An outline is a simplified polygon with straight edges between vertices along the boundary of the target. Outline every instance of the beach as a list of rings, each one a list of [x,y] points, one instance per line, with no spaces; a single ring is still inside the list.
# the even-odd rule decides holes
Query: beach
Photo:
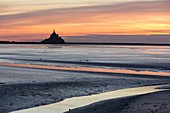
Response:
[[[7,81],[5,82],[1,82],[1,98],[1,109],[2,107],[1,112],[8,112],[16,110],[28,108],[43,105],[60,101],[64,100],[63,99],[77,96],[90,95],[108,91],[111,91],[123,88],[135,87],[139,86],[159,84],[164,84],[169,83],[169,80],[164,78],[160,80],[160,77],[150,77],[146,80],[139,75],[139,77],[128,77],[128,75],[124,75],[124,77],[119,77],[119,75],[104,75],[80,73],[61,72],[55,71],[40,70],[34,69],[12,68],[6,67],[1,67],[1,69],[5,72],[3,77],[1,72],[1,81]],[[50,72],[50,77],[49,75]]]
[[[144,71],[168,73],[167,61],[169,57],[169,54],[158,55],[152,59],[152,60],[156,59],[154,63],[147,63],[151,60],[145,60],[141,63],[142,57],[137,61],[140,55],[132,55],[135,53],[130,52],[125,59],[129,58],[134,57],[134,60],[127,62],[123,61],[119,62],[119,57],[126,51],[122,50],[119,54],[117,53],[117,58],[112,59],[111,56],[113,56],[112,50],[114,50],[114,47],[108,48],[108,46],[104,48],[104,50],[98,47],[96,48],[94,46],[90,47],[71,47],[61,47],[49,46],[48,48],[39,46],[35,46],[34,48],[26,46],[20,47],[15,47],[16,50],[14,52],[13,47],[5,46],[1,47],[0,68],[0,96],[2,97],[0,100],[0,112],[5,113],[38,106],[47,105],[53,103],[59,102],[67,98],[90,95],[122,89],[144,86],[160,85],[165,84],[169,84],[170,80],[169,76],[148,75],[146,73],[142,74],[141,72]],[[137,105],[141,108],[142,102],[139,100],[144,100],[154,95],[157,100],[155,100],[155,103],[147,105],[152,106],[159,101],[161,102],[155,110],[161,106],[165,107],[164,106],[164,100],[162,103],[161,99],[167,96],[169,93],[169,91],[164,91],[151,94],[128,97],[123,98],[114,100],[108,100],[98,103],[94,103],[94,107],[89,106],[78,109],[72,110],[69,112],[82,113],[90,113],[93,108],[100,111],[99,106],[106,105],[105,111],[109,110],[113,111],[113,109],[107,108],[110,104],[114,109],[115,104],[121,106],[127,103],[129,108],[127,112],[133,111],[135,113],[139,109]],[[109,70],[114,70],[119,69],[125,72],[123,73],[106,72],[102,69]],[[100,54],[91,53],[90,55],[88,49],[92,47],[92,52],[97,50]],[[163,53],[168,50],[166,46],[158,53]],[[148,58],[153,57],[148,55],[157,55],[154,52],[148,54],[148,51],[147,52]],[[128,73],[124,70],[129,70],[136,71],[136,73]],[[93,62],[99,62],[103,65],[92,65]],[[121,108],[121,112],[117,113],[122,113],[126,112],[124,108]],[[112,51],[108,54],[101,53],[105,50],[107,52]],[[123,63],[129,64],[129,65],[122,67],[122,62]],[[130,100],[135,100],[136,104],[132,104]],[[67,63],[56,62],[60,60],[61,61],[67,61]],[[78,64],[68,62],[68,61],[79,62]],[[121,64],[121,66],[113,64],[116,62]],[[68,50],[73,51],[67,55]],[[55,62],[47,62],[50,60],[57,61]],[[134,50],[136,47],[128,47]],[[168,104],[168,98],[165,102],[165,104]],[[135,110],[131,110],[132,106],[134,106]],[[116,47],[116,49],[120,49],[123,47]],[[151,66],[147,69],[147,64]],[[78,71],[72,69],[76,67]],[[161,60],[159,62],[158,57],[160,57]],[[107,62],[113,63],[111,65],[107,63]],[[90,72],[88,68],[92,68]],[[98,71],[94,71],[97,67]],[[94,112],[92,113],[99,113],[98,111]],[[157,98],[158,96],[163,97],[161,98]],[[106,65],[102,64],[104,61]],[[131,67],[130,64],[129,62],[132,62]],[[100,55],[106,55],[104,57]],[[134,66],[135,63],[138,66]],[[138,71],[141,74],[137,74]],[[136,48],[138,49],[142,47]],[[95,58],[93,55],[95,54]],[[165,59],[161,59],[163,57]],[[106,113],[110,113],[109,111]],[[86,55],[84,54],[89,53]],[[157,111],[161,112],[160,110]]]

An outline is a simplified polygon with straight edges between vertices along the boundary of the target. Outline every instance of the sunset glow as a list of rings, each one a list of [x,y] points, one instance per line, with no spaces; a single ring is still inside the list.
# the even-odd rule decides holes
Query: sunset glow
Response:
[[[142,1],[136,0],[109,0],[105,1],[99,0],[94,0],[93,2],[90,0],[74,0],[68,2],[68,0],[61,0],[63,1],[55,0],[46,1],[44,0],[22,0],[22,2],[19,0],[0,0],[0,40],[30,41],[38,41],[43,39],[47,37],[52,31],[55,28],[57,32],[67,40],[75,40],[73,39],[68,39],[74,36],[99,35],[139,35],[162,34],[170,34],[170,1],[162,0],[146,0]]]

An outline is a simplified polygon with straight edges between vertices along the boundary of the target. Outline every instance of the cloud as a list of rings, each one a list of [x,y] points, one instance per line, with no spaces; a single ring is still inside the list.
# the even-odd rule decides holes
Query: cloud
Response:
[[[107,5],[95,6],[90,6],[74,8],[57,9],[43,10],[30,12],[15,14],[4,15],[0,15],[1,25],[3,27],[5,27],[5,25],[14,25],[11,23],[20,23],[21,21],[25,22],[26,25],[38,24],[57,23],[62,23],[77,22],[81,22],[86,20],[84,19],[88,19],[93,17],[97,17],[99,18],[104,16],[107,17],[107,15],[112,15],[113,17],[115,13],[115,15],[120,15],[121,13],[125,14],[132,13],[139,13],[139,15],[138,16],[143,13],[170,13],[170,7],[169,9],[170,3],[170,1],[146,1],[142,2],[132,2],[116,4]],[[91,19],[90,19],[90,21],[95,21]]]
[[[64,39],[65,39],[69,42],[92,42],[109,43],[156,43],[169,44],[170,42],[170,35],[103,35],[95,34],[97,35],[92,35],[80,36],[76,36],[64,37]]]
[[[169,29],[170,29],[170,0],[161,0],[157,1],[149,1],[123,2],[118,4],[114,4],[95,6],[89,6],[72,8],[54,9],[43,10],[28,12],[23,13],[13,14],[0,15],[0,35],[1,33],[0,39],[4,37],[8,37],[8,39],[13,40],[22,40],[22,35],[24,40],[30,40],[29,35],[31,36],[33,41],[38,39],[33,34],[39,34],[44,33],[47,37],[50,29],[56,28],[59,33],[64,36],[75,36],[75,37],[70,39],[67,37],[68,40],[75,39],[77,36],[91,34],[149,34],[154,33],[152,34],[165,33],[163,34],[170,33]],[[84,38],[78,37],[82,40],[90,39],[85,36]],[[25,34],[28,34],[26,37]],[[16,37],[20,37],[19,39]],[[38,37],[41,38],[43,37]]]
[[[28,42],[37,41],[42,41],[40,40],[44,39],[48,37],[44,34],[24,34],[20,35],[22,34],[16,34],[18,35],[6,36],[0,36],[0,41],[8,41],[6,40],[13,41],[30,41]],[[15,40],[12,38],[15,37]],[[41,36],[42,39],[40,39]],[[35,40],[32,40],[33,39]]]

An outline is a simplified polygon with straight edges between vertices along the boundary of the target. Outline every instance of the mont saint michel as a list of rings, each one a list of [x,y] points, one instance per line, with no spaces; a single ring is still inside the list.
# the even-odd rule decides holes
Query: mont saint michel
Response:
[[[60,34],[56,34],[55,29],[52,34],[51,33],[50,37],[40,42],[43,44],[64,44],[66,42],[58,35]]]
[[[29,42],[25,42],[11,41],[7,41],[5,40],[6,41],[1,41],[0,39],[0,44],[65,44],[65,40],[60,37],[59,34],[56,33],[54,29],[53,31],[50,36],[50,37],[38,42],[31,42],[27,41]]]

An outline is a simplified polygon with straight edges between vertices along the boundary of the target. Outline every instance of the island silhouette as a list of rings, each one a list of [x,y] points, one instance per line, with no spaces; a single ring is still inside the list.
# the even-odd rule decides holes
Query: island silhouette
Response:
[[[0,44],[83,44],[88,45],[88,44],[92,45],[90,44],[99,45],[135,45],[133,46],[137,45],[135,46],[142,45],[140,46],[144,45],[143,46],[147,45],[154,46],[170,46],[170,44],[166,44],[154,43],[116,43],[112,42],[108,43],[110,42],[104,43],[106,42],[102,43],[104,42],[76,42],[78,41],[72,42],[65,42],[65,40],[59,36],[60,35],[56,33],[55,28],[52,33],[51,32],[50,37],[43,40],[39,42],[24,42],[8,41],[0,41]],[[137,36],[143,36],[141,35],[136,35]],[[117,35],[117,36],[121,36],[121,35]],[[122,36],[126,36],[125,35],[122,35]],[[128,36],[130,36],[130,35],[127,35]],[[131,35],[132,36],[135,36],[133,35]]]
[[[64,44],[65,43],[64,39],[63,39],[58,35],[60,34],[56,34],[55,30],[55,28],[53,32],[50,36],[50,37],[40,42],[43,44]]]
[[[65,44],[65,43],[64,39],[63,39],[59,36],[60,35],[55,32],[55,28],[49,38],[47,38],[39,42],[22,42],[8,41],[0,41],[0,44]]]

